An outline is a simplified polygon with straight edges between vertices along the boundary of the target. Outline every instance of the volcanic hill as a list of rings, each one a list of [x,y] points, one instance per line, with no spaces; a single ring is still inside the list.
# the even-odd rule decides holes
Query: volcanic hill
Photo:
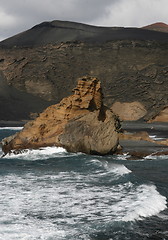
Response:
[[[15,120],[28,119],[35,114],[40,112],[45,108],[53,103],[57,103],[63,98],[71,94],[71,89],[75,87],[77,78],[88,75],[101,79],[105,99],[104,103],[113,109],[122,104],[127,104],[127,120],[136,120],[140,118],[147,120],[154,118],[156,116],[168,106],[168,63],[167,59],[168,51],[168,33],[139,28],[99,27],[79,23],[59,21],[52,21],[39,24],[26,31],[0,42],[0,83],[3,87],[0,92],[0,120]]]
[[[147,26],[143,27],[143,29],[151,30],[155,31],[164,32],[168,33],[168,25],[164,23],[160,22],[156,22],[158,23],[151,24]]]

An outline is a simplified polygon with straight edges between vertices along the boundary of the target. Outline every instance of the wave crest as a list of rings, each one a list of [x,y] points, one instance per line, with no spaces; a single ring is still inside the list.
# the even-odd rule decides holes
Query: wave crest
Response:
[[[32,160],[47,159],[53,157],[57,157],[62,155],[67,152],[64,148],[58,147],[44,147],[46,148],[35,149],[29,150],[31,149],[25,149],[22,153],[18,154],[10,153],[12,154],[8,154],[3,158],[5,158],[16,159],[14,158],[25,160]]]

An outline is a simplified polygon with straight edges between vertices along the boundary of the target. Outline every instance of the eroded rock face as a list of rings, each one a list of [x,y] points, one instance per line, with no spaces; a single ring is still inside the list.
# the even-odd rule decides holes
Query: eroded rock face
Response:
[[[24,149],[33,149],[48,146],[56,146],[63,147],[72,152],[82,152],[90,154],[101,154],[101,155],[113,153],[116,149],[118,145],[118,130],[120,127],[119,121],[112,111],[103,105],[102,98],[103,100],[102,90],[100,85],[100,81],[96,78],[90,77],[84,77],[80,79],[79,78],[77,86],[74,90],[74,94],[64,99],[58,104],[50,106],[33,121],[26,124],[23,130],[11,138],[12,137],[7,138],[2,141],[2,149],[4,153],[8,153],[14,150],[17,152]]]
[[[140,102],[134,101],[136,102],[125,102],[123,103],[119,102],[115,102],[112,106],[111,108],[114,113],[119,116],[120,119],[124,121],[134,121],[138,120],[146,115],[147,112],[144,106]]]

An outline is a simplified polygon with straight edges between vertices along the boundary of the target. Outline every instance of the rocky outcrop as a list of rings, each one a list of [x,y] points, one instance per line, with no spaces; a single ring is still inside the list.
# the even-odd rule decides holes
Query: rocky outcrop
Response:
[[[74,152],[82,152],[90,154],[101,154],[101,155],[113,153],[116,149],[118,145],[118,130],[120,127],[119,121],[112,111],[103,105],[103,97],[100,82],[97,78],[89,77],[84,77],[80,79],[79,78],[77,86],[74,90],[74,94],[64,99],[58,104],[50,106],[33,121],[26,124],[23,130],[12,137],[7,138],[2,141],[2,149],[5,154],[13,151],[17,152],[26,149],[33,149],[48,146],[55,146],[63,147],[69,151]]]
[[[119,134],[119,141],[122,146],[122,147],[120,150],[119,147],[116,153],[121,154],[127,154],[128,156],[127,160],[128,159],[133,159],[133,160],[137,159],[141,159],[145,157],[150,155],[153,156],[158,155],[156,156],[163,155],[168,155],[168,139],[159,140],[155,140],[151,137],[150,136],[148,132],[146,131],[136,130],[135,132],[123,131],[123,132]]]
[[[145,141],[157,144],[158,145],[163,145],[168,146],[168,139],[166,139],[158,141],[152,139],[146,131],[143,131],[132,133],[125,131],[124,132],[119,134],[119,139],[121,140],[125,140],[140,141]]]
[[[135,102],[137,101],[133,102],[129,102],[131,103],[125,102],[123,103],[119,102],[115,102],[112,106],[111,108],[114,113],[119,116],[119,118],[123,121],[134,121],[138,120],[143,117],[147,114],[147,112],[143,105],[139,102]]]
[[[146,141],[155,143],[156,141],[155,142],[152,138],[151,139],[149,135],[146,131],[142,131],[133,133],[125,131],[122,133],[120,133],[120,140],[126,140],[141,141]],[[157,145],[159,142],[158,140]]]
[[[168,107],[165,108],[157,114],[154,118],[149,121],[150,122],[168,122]]]

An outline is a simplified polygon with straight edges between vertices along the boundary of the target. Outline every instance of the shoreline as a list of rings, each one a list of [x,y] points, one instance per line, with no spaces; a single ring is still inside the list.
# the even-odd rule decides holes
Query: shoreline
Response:
[[[31,120],[16,121],[10,121],[0,120],[0,127],[22,127],[29,121]]]
[[[121,124],[123,129],[125,130],[130,129],[134,130],[145,129],[154,129],[167,130],[168,132],[168,122],[157,122],[149,123],[141,121],[122,121]],[[28,121],[32,121],[32,119],[28,119],[30,120],[0,120],[0,126],[8,126],[10,127],[15,126],[20,124],[23,125],[27,123]]]
[[[130,155],[130,159],[138,159],[146,157],[148,155],[168,155],[168,146],[159,144],[158,145],[156,140],[156,142],[152,142],[142,139],[141,140],[135,139],[124,139],[120,138],[119,142],[122,147],[122,149],[117,151],[115,154],[126,154]],[[159,138],[162,137],[160,138],[168,139],[168,122],[158,122],[152,123],[138,122],[134,122],[128,121],[130,122],[122,122],[122,130],[132,134],[133,133],[147,132],[150,136],[154,135]],[[32,120],[16,121],[7,121],[1,120],[0,123],[0,127],[23,127],[27,122]]]
[[[168,146],[162,145],[158,145],[160,144],[150,142],[143,140],[120,140],[120,145],[122,146],[122,150],[118,151],[117,154],[125,155],[124,154],[130,155],[131,156],[127,159],[130,160],[134,160],[143,158],[150,155],[155,156],[168,155]]]
[[[168,131],[168,122],[156,122],[150,123],[138,121],[123,121],[122,123],[121,121],[122,128],[125,130],[130,129],[134,130],[141,129],[139,130],[143,129],[147,129],[152,130],[152,129],[159,130],[166,130]],[[167,133],[168,136],[168,132]]]
[[[167,140],[168,138],[168,122],[156,122],[152,123],[140,122],[139,121],[135,122],[128,121],[122,123],[122,127],[123,131],[126,131],[128,135],[132,135],[132,139],[123,139],[121,138],[119,142],[122,147],[121,154],[126,154],[127,152],[130,156],[129,160],[130,159],[138,159],[143,158],[149,155],[168,155],[168,146],[167,146],[163,144],[159,144],[159,141],[154,139],[158,139]],[[146,140],[148,139],[143,138],[143,132],[148,134],[149,138],[153,138],[154,142]],[[136,134],[141,134],[142,132],[142,137],[136,139]]]

